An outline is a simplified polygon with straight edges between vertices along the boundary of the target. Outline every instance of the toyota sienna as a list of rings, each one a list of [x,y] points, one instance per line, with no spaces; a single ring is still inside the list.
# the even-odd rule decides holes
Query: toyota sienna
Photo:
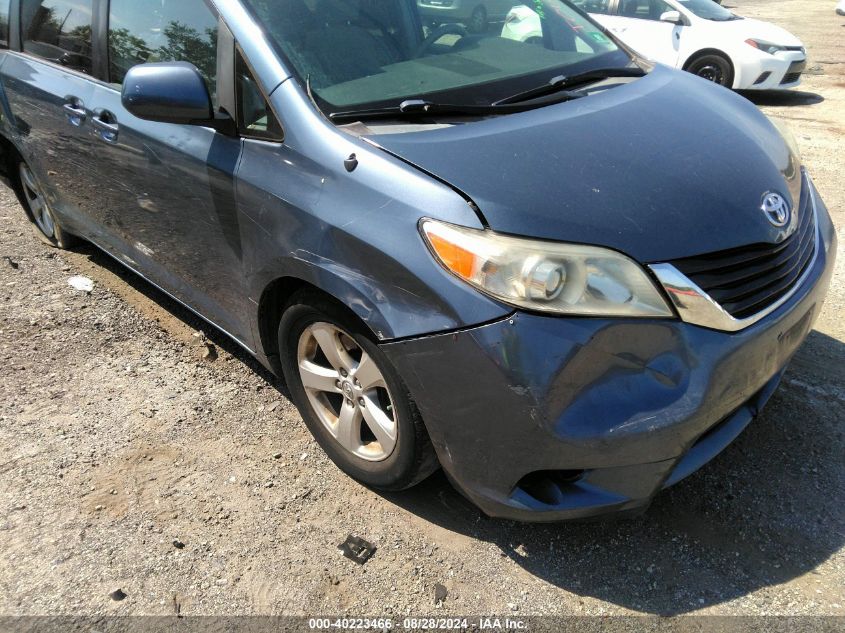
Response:
[[[543,33],[529,43],[502,36],[502,24],[473,28],[452,19],[433,25],[414,0],[0,0],[0,126],[4,170],[43,241],[60,248],[80,237],[94,244],[221,329],[285,380],[306,424],[331,459],[350,476],[379,490],[407,489],[441,466],[457,488],[491,516],[548,521],[644,509],[656,494],[701,467],[729,444],[759,413],[820,312],[837,245],[830,217],[791,140],[744,98],[697,77],[645,61],[565,0],[526,1]]]

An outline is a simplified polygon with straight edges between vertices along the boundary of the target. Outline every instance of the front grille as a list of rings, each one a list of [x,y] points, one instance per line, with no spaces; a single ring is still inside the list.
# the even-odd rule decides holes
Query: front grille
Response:
[[[781,82],[781,85],[793,83],[799,80],[803,72],[806,68],[806,60],[797,60],[799,61],[792,62],[787,70],[787,72]]]
[[[755,315],[773,304],[790,292],[812,261],[816,250],[816,223],[807,185],[802,193],[798,228],[791,236],[779,244],[757,244],[675,261],[673,265],[703,290],[725,310],[735,318],[742,319]]]

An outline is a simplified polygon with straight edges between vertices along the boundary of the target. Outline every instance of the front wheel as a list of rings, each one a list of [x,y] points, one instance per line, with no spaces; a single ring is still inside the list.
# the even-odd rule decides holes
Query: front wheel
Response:
[[[339,468],[355,479],[371,487],[384,490],[401,490],[415,485],[437,469],[438,463],[420,415],[401,378],[362,325],[344,309],[320,293],[308,291],[295,296],[284,313],[279,328],[279,343],[284,375],[293,399],[310,431],[323,449]]]
[[[687,71],[709,81],[713,82],[728,88],[731,88],[733,84],[733,69],[729,60],[725,57],[715,53],[700,56],[688,65]]]

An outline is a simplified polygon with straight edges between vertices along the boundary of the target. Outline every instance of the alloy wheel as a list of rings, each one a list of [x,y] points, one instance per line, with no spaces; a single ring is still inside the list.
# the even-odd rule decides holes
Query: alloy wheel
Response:
[[[713,82],[722,85],[724,84],[724,73],[721,67],[714,63],[708,63],[697,69],[697,75],[702,78]]]
[[[361,459],[374,462],[386,460],[396,448],[398,427],[393,400],[384,377],[373,359],[355,341],[353,337],[335,325],[321,322],[308,326],[300,336],[297,353],[297,362],[300,376],[310,405],[320,421],[340,446]]]
[[[56,227],[51,211],[44,195],[29,167],[25,163],[21,163],[20,168],[20,175],[22,190],[30,211],[35,222],[40,231],[49,239],[54,239],[56,235]]]

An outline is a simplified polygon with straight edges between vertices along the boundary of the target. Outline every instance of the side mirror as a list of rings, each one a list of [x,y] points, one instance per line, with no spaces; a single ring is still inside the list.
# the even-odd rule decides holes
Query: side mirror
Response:
[[[123,106],[133,115],[143,120],[166,123],[203,126],[210,127],[227,134],[232,134],[235,124],[230,118],[223,116],[215,116],[212,102],[206,82],[196,67],[190,63],[180,62],[167,62],[165,63],[148,63],[137,65],[129,70],[123,82],[122,97]]]
[[[661,22],[666,22],[674,24],[684,24],[680,12],[676,10],[673,11],[668,11],[661,14],[660,19]]]

